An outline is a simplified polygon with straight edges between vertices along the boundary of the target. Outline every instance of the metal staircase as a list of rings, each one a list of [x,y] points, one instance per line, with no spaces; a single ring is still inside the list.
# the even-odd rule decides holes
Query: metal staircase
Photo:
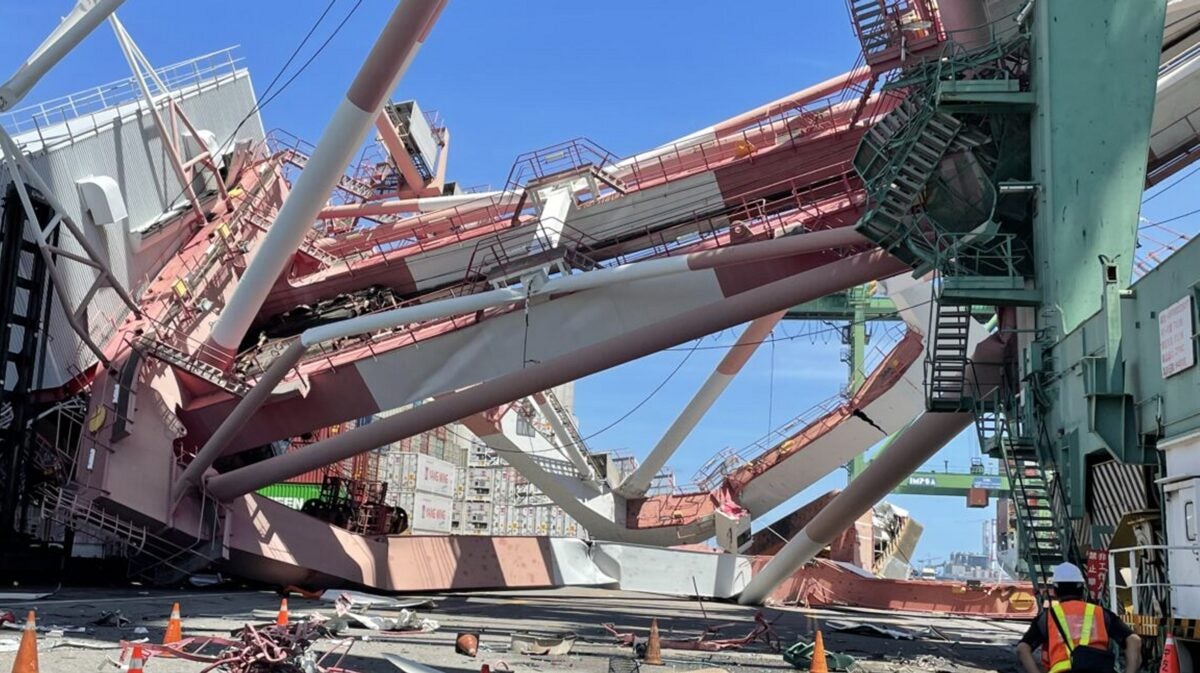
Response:
[[[870,64],[873,57],[887,50],[892,33],[887,17],[889,3],[884,0],[851,0],[850,7],[852,22],[861,43],[864,55]]]
[[[137,350],[194,376],[232,394],[242,397],[249,393],[251,386],[240,378],[181,350],[156,339],[145,336],[138,336],[132,344]]]
[[[322,268],[330,267],[339,262],[340,258],[327,252],[316,244],[315,239],[317,234],[316,230],[310,230],[302,240],[298,248],[300,252],[318,262]],[[245,221],[261,231],[266,232],[273,222],[255,210],[251,210],[246,213]]]
[[[1043,591],[1048,589],[1054,566],[1063,562],[1065,558],[1058,528],[1051,505],[1050,482],[1045,471],[1039,462],[1032,441],[1026,438],[1017,438],[1003,444],[1003,462],[1013,488],[1019,530],[1021,535],[1023,555],[1031,578],[1036,588]]]
[[[913,93],[879,123],[878,134],[874,128],[865,136],[856,154],[854,165],[867,186],[869,206],[855,228],[865,236],[901,259],[916,267],[934,264],[930,241],[936,234],[928,217],[913,209],[921,199],[926,185],[934,175],[942,158],[953,145],[962,126],[961,122],[952,116],[937,111],[930,105],[913,101],[918,93]]]
[[[376,198],[377,194],[371,185],[357,178],[344,174],[338,179],[337,188],[365,200]],[[301,170],[305,167],[309,158],[308,155],[294,148],[287,148],[282,151],[282,160]]]
[[[927,339],[927,347],[925,363],[926,409],[932,412],[944,412],[967,411],[974,409],[966,391],[966,378],[968,363],[969,334],[972,318],[970,305],[948,304],[939,300],[931,314],[931,338]]]
[[[571,414],[565,408],[558,399],[552,389],[548,389],[543,393],[549,405],[557,416],[564,427],[574,447],[586,454],[587,450],[584,439],[580,434]]]
[[[1054,566],[1068,559],[1068,547],[1063,544],[1064,535],[1069,535],[1069,527],[1054,509],[1052,492],[1055,487],[1055,477],[1053,469],[1044,465],[1039,456],[1035,439],[1024,429],[1025,425],[1018,417],[1016,397],[1006,392],[1004,385],[987,399],[978,401],[976,408],[976,425],[982,448],[991,456],[1001,461],[1009,481],[1016,516],[1020,551],[1027,571],[1037,593],[1045,595],[1049,588]]]
[[[203,537],[191,545],[179,544],[167,538],[150,532],[147,528],[101,509],[91,500],[83,500],[74,489],[43,487],[41,491],[41,518],[81,532],[94,538],[119,545],[129,560],[129,576],[143,579],[155,584],[169,584],[178,582],[208,566],[222,557],[216,505],[206,501],[206,511],[213,514],[212,526],[201,532]]]
[[[886,67],[901,62],[915,52],[937,45],[941,39],[936,13],[928,0],[848,0],[853,26],[861,44],[865,62],[871,66]]]

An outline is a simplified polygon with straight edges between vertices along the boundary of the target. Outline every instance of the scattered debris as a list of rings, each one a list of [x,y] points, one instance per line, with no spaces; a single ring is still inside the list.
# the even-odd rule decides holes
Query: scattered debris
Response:
[[[916,640],[932,634],[931,630],[927,628],[919,630],[907,629],[891,626],[883,626],[867,623],[828,620],[825,623],[828,628],[835,631],[852,634],[888,638],[900,640]]]
[[[278,611],[269,609],[253,609],[250,614],[256,619],[266,622],[277,623],[279,615]],[[298,620],[304,620],[317,617],[319,613],[313,612],[290,612],[290,618]]]
[[[39,650],[48,650],[60,648],[74,648],[96,650],[105,650],[118,649],[122,646],[117,643],[94,641],[89,641],[66,639],[49,641],[39,647]]]
[[[216,586],[225,583],[227,580],[218,574],[195,574],[188,577],[188,581],[193,587],[202,588]]]
[[[800,640],[783,652],[783,659],[797,669],[809,670],[813,663],[814,654],[816,649],[816,642],[809,642]],[[855,663],[855,659],[849,655],[837,653],[824,649],[824,654],[827,665],[829,671],[848,671]]]
[[[37,626],[35,630],[39,633],[42,633],[53,636],[60,636],[66,633],[87,633],[87,628],[80,626],[49,625],[47,626]],[[17,631],[27,630],[28,626],[9,621],[0,621],[0,628]]]
[[[406,609],[401,609],[395,617],[387,617],[351,611],[356,604],[347,596],[344,595],[335,602],[336,618],[330,622],[329,627],[333,632],[338,632],[351,625],[355,625],[364,628],[381,631],[411,631],[430,632],[435,631],[441,626],[437,621],[420,617],[416,612]]]
[[[569,654],[576,643],[577,637],[575,633],[549,633],[527,632],[514,632],[511,637],[511,651],[526,655],[553,656]]]
[[[475,657],[478,651],[479,639],[478,634],[466,632],[458,634],[455,641],[455,651],[460,654],[471,657]]]
[[[621,657],[610,657],[608,661],[608,669],[607,673],[640,673],[640,665],[638,661],[639,660]]]
[[[702,636],[684,639],[661,639],[661,647],[666,649],[712,651],[717,651],[740,648],[760,640],[773,652],[781,651],[780,640],[762,614],[758,611],[755,615],[756,626],[750,633],[740,638],[710,638],[720,632],[715,628],[710,627]],[[631,633],[622,633],[617,631],[612,623],[606,623],[602,625],[616,640],[618,644],[635,647],[635,651],[645,647],[646,640]]]
[[[432,605],[432,601],[426,598],[400,599],[354,591],[328,590],[320,595],[320,600],[337,603],[341,602],[346,604],[351,608],[356,609],[360,608],[389,609],[399,610],[404,609],[413,609]]]
[[[953,673],[956,669],[954,663],[944,658],[933,655],[921,655],[912,659],[906,659],[901,661],[899,670],[926,673]]]
[[[444,673],[440,670],[400,656],[389,653],[384,653],[383,658],[390,663],[399,669],[408,673]]]
[[[295,585],[288,585],[281,590],[281,594],[286,597],[293,593],[303,598],[313,600],[321,600],[324,592],[317,590],[307,590]]]
[[[36,601],[51,596],[54,592],[35,593],[29,592],[2,592],[0,595],[0,600],[20,602]]]
[[[274,624],[261,627],[247,625],[238,631],[235,639],[212,637],[189,637],[173,643],[160,645],[148,644],[141,646],[147,657],[168,656],[209,665],[204,671],[221,671],[231,673],[259,673],[267,671],[303,671],[307,673],[353,673],[340,666],[354,641],[350,640],[335,641],[330,649],[319,656],[310,647],[318,640],[331,635],[321,620],[314,619],[285,625]],[[122,649],[129,649],[134,644],[122,641]],[[205,654],[211,648],[220,648],[215,654]],[[335,659],[329,666],[322,666],[328,659]]]
[[[340,632],[347,626],[357,626],[363,628],[380,631],[406,631],[431,632],[436,631],[441,626],[437,621],[421,617],[414,612],[403,609],[397,617],[387,617],[349,612],[339,612],[338,616],[330,621],[330,629],[335,632]]]
[[[124,616],[120,610],[103,611],[99,618],[90,623],[94,626],[106,626],[122,628],[130,624],[130,620]]]

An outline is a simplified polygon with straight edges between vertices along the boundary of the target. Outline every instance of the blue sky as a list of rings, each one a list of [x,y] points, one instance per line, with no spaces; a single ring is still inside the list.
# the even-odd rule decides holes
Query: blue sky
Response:
[[[582,135],[617,155],[627,155],[685,134],[848,69],[858,54],[843,1],[766,0],[748,5],[717,0],[612,1],[601,3],[524,0],[518,3],[453,0],[394,97],[418,99],[424,109],[439,111],[453,132],[449,177],[465,185],[502,185],[517,154]],[[836,335],[824,333],[764,345],[671,462],[683,481],[719,449],[747,445],[782,422],[835,394],[846,379]],[[260,94],[325,6],[326,0],[182,3],[129,0],[119,14],[151,62],[162,65],[237,44]],[[315,141],[394,3],[364,0],[322,55],[262,112],[265,124]],[[593,449],[622,449],[641,455],[651,447],[724,352],[711,346],[733,343],[737,329],[705,340],[661,390],[628,418],[592,440]],[[676,350],[655,355],[580,381],[577,391],[577,412],[586,436],[628,413],[670,375],[687,353]],[[927,527],[917,557],[942,557],[957,549],[976,550],[981,526],[992,510],[969,510],[958,499],[900,496],[890,500],[911,510]],[[46,77],[24,102],[34,103],[128,75],[110,30],[105,25]],[[0,4],[0,24],[9,29],[0,48],[0,75],[6,76],[31,52],[73,3],[68,0]],[[1193,209],[1199,180],[1191,177],[1146,205],[1145,215],[1158,221]],[[965,466],[976,449],[972,430],[945,449],[930,463]],[[354,5],[354,0],[337,0],[328,20],[296,63],[302,62]],[[846,481],[839,470],[788,503],[795,506]],[[786,324],[775,332],[777,338],[813,330],[811,325]],[[1193,233],[1200,218],[1189,217],[1170,226]]]

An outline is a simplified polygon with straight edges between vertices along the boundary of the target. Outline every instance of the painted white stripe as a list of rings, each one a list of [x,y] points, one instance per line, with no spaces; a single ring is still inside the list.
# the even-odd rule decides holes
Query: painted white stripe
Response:
[[[817,556],[829,541],[818,542],[811,539],[806,530],[801,530],[776,555],[771,561],[759,571],[739,597],[738,602],[743,605],[760,603],[797,568]]]
[[[262,242],[253,253],[253,258],[214,327],[211,338],[219,346],[229,349],[237,347],[270,290],[287,266],[328,199],[330,186],[334,184],[364,140],[367,132],[374,122],[374,115],[361,110],[347,99],[343,99],[339,105],[312,155]]]

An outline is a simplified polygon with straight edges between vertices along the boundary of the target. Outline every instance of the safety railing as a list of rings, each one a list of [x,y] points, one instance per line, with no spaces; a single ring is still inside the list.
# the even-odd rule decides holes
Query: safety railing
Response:
[[[728,450],[711,459],[694,475],[693,480],[701,490],[709,491],[715,488],[728,476],[790,438],[797,432],[832,414],[845,404],[845,396],[839,393],[816,404],[771,431],[758,440],[737,450]]]
[[[926,0],[847,0],[847,5],[867,63],[871,65],[877,65],[936,44],[942,39],[940,21],[934,5]]]
[[[621,179],[630,191],[647,188],[720,167],[752,156],[762,149],[770,149],[782,144],[795,146],[797,142],[822,133],[843,129],[848,125],[849,117],[845,120],[838,118],[843,105],[831,97],[801,106],[791,106],[740,131],[713,137],[678,141],[634,156],[616,163],[609,171]]]
[[[1174,589],[1200,589],[1200,583],[1173,580],[1170,576],[1163,576],[1161,568],[1170,566],[1163,557],[1172,552],[1190,552],[1194,557],[1195,564],[1200,565],[1200,545],[1143,545],[1108,549],[1107,579],[1109,609],[1119,615],[1124,614],[1127,607],[1137,616],[1155,616],[1165,618],[1171,615],[1163,601],[1170,602]],[[1127,582],[1118,578],[1118,561],[1122,558],[1125,563],[1124,567],[1131,571]],[[1122,606],[1120,593],[1121,589],[1128,590],[1130,602],[1128,606]],[[1157,576],[1157,579],[1142,581],[1144,575]]]
[[[12,136],[89,115],[141,99],[142,95],[136,79],[132,76],[6,112],[0,116],[0,122]],[[170,92],[181,94],[210,80],[235,73],[244,59],[233,54],[239,46],[235,45],[156,69],[157,74]]]
[[[514,191],[523,187],[529,182],[539,182],[557,175],[570,173],[590,166],[600,170],[610,166],[616,161],[617,157],[587,138],[578,137],[517,156],[506,181],[506,191]]]
[[[1027,254],[1027,245],[1014,234],[937,233],[933,247],[936,255],[936,266],[942,278],[982,276],[1020,278]]]
[[[762,458],[785,442],[791,440],[800,432],[833,414],[844,406],[850,395],[849,387],[843,387],[838,394],[820,402],[777,427],[756,441],[739,449],[727,449],[719,453],[703,465],[692,478],[699,490],[713,490],[731,473]],[[894,353],[894,347],[907,335],[907,330],[898,323],[886,326],[879,334],[866,359],[863,374],[869,378]]]

